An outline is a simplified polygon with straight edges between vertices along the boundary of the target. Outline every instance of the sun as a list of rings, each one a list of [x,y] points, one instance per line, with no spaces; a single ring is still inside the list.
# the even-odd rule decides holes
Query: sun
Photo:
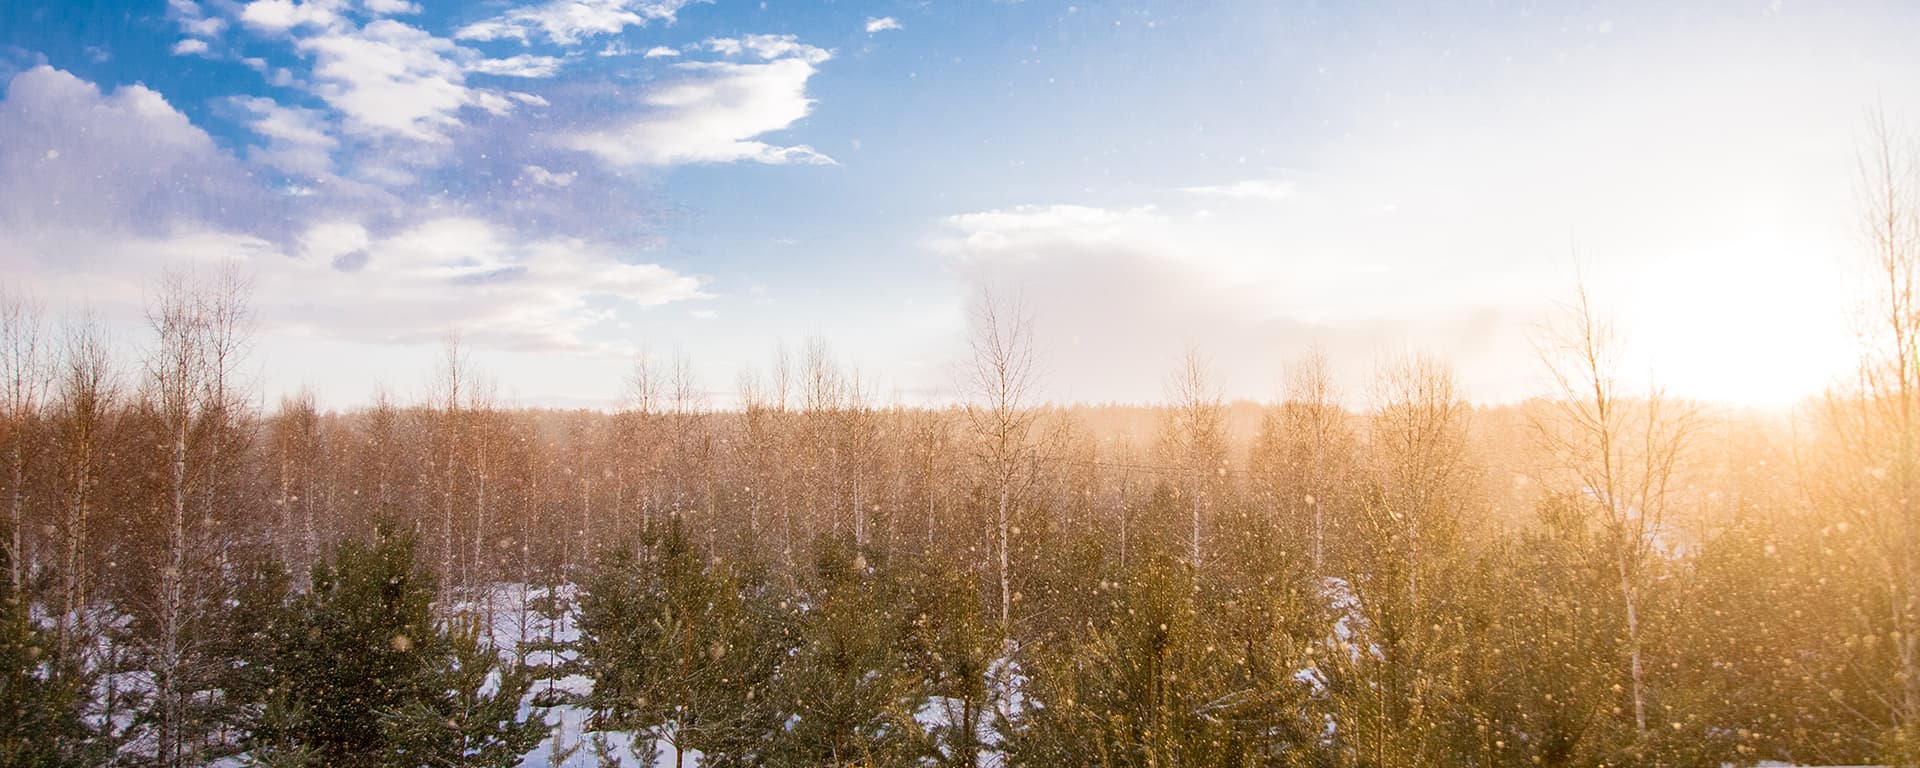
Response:
[[[1674,396],[1746,406],[1787,406],[1823,391],[1849,372],[1857,358],[1857,345],[1847,319],[1850,303],[1841,274],[1825,259],[1810,257],[1782,243],[1747,239],[1676,255],[1641,273],[1620,323],[1629,335],[1630,364]]]

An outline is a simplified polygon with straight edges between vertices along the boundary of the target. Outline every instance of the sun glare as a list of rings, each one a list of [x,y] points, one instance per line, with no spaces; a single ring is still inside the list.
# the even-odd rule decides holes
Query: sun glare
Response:
[[[1855,300],[1845,292],[1842,277],[1830,260],[1763,241],[1740,240],[1679,256],[1641,272],[1631,290],[1632,301],[1618,320],[1636,354],[1633,364],[1656,383],[1682,397],[1747,406],[1786,406],[1820,393],[1850,373],[1859,357],[1858,343],[1850,329],[1848,310]]]

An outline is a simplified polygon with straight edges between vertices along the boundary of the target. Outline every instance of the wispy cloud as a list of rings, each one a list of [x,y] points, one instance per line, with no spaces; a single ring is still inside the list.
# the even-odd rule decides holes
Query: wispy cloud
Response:
[[[272,284],[289,292],[306,290],[333,297],[326,305],[290,306],[285,321],[307,332],[366,340],[404,342],[429,340],[448,330],[459,330],[481,343],[506,348],[576,350],[590,346],[585,339],[588,329],[612,318],[610,314],[593,306],[593,299],[604,299],[640,309],[707,297],[698,279],[658,265],[629,263],[610,247],[572,238],[522,238],[484,220],[464,217],[433,218],[380,237],[352,220],[323,222],[307,230],[289,267],[272,274]]]
[[[209,53],[210,47],[206,41],[195,38],[186,38],[179,41],[170,49],[172,54],[178,56],[203,56]]]
[[[254,0],[241,7],[240,19],[243,25],[256,30],[271,33],[285,33],[298,28],[309,27],[324,29],[336,27],[344,22],[342,14],[346,9],[346,4],[341,0]]]
[[[378,15],[406,15],[419,13],[422,9],[418,4],[409,0],[364,0],[364,7],[371,13]]]
[[[557,75],[565,61],[558,57],[521,54],[503,58],[479,58],[469,61],[466,66],[468,72],[493,75],[527,78],[546,78]]]
[[[378,19],[359,29],[340,29],[299,40],[296,48],[315,57],[313,92],[342,114],[347,132],[374,137],[395,137],[431,142],[445,141],[448,132],[460,125],[457,112],[467,106],[498,107],[464,84],[465,68],[455,61],[457,45],[392,19]]]
[[[540,3],[514,8],[494,17],[462,27],[454,35],[459,39],[484,40],[512,39],[525,44],[540,39],[559,45],[572,45],[588,38],[618,33],[630,26],[643,26],[653,21],[672,22],[680,10],[695,0],[550,0]]]
[[[868,17],[865,26],[865,30],[869,35],[885,31],[900,30],[904,28],[898,20],[890,17]]]
[[[729,56],[750,55],[761,59],[770,60],[785,58],[799,59],[810,64],[817,64],[827,60],[832,56],[830,51],[799,42],[794,35],[751,34],[735,38],[710,38],[703,42],[709,50]]]
[[[169,0],[167,14],[175,23],[183,34],[200,39],[210,39],[218,36],[228,27],[228,21],[224,18],[206,15],[200,4],[194,0]]]
[[[317,176],[331,171],[331,154],[340,142],[329,132],[324,113],[312,109],[283,106],[266,97],[236,97],[233,102],[249,114],[248,127],[268,141],[265,146],[255,148],[251,157],[257,161],[285,172]]]
[[[554,78],[567,62],[562,56],[528,54],[494,58],[418,27],[386,16],[418,11],[411,3],[394,0],[357,0],[359,11],[346,0],[253,0],[237,10],[244,28],[272,39],[283,39],[312,61],[310,76],[301,80],[285,69],[269,70],[264,59],[248,58],[248,64],[270,76],[274,85],[303,87],[339,114],[338,126],[345,134],[372,139],[443,143],[463,124],[459,112],[470,107],[496,116],[511,113],[517,103],[530,103],[520,95],[469,86],[467,74],[534,79]]]
[[[550,187],[569,187],[578,176],[577,172],[555,172],[538,165],[525,165],[523,169],[522,177],[532,184]]]
[[[1220,185],[1184,187],[1182,191],[1190,194],[1202,196],[1235,199],[1276,201],[1292,198],[1297,192],[1296,185],[1288,181],[1268,179],[1248,179]]]
[[[0,208],[0,247],[11,275],[67,291],[51,298],[63,302],[108,302],[120,312],[138,312],[144,288],[162,268],[239,259],[255,276],[264,331],[379,343],[429,340],[448,330],[459,330],[481,345],[523,349],[588,351],[603,343],[599,328],[626,312],[707,297],[701,279],[661,265],[638,262],[633,246],[569,235],[528,231],[489,217],[425,205],[394,218],[329,206],[330,197],[295,197],[264,189],[255,174],[153,90],[133,84],[107,94],[71,74],[43,66],[13,77],[0,107]],[[339,142],[327,130],[325,112],[242,96],[229,103],[266,142],[254,162],[320,173]],[[525,173],[543,187],[574,185],[575,172],[529,167]]]
[[[830,51],[800,43],[791,36],[754,35],[706,41],[707,48],[731,56],[751,56],[762,61],[751,63],[724,61],[688,62],[674,65],[680,77],[642,94],[638,113],[600,128],[567,135],[558,140],[561,146],[590,153],[614,165],[668,165],[746,161],[776,164],[831,164],[834,160],[807,145],[777,146],[757,139],[764,134],[786,129],[809,114],[812,102],[805,89],[818,64],[830,59]]]

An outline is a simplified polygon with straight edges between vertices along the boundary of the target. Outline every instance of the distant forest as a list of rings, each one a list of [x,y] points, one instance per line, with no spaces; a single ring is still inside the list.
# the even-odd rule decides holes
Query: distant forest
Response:
[[[710,409],[685,360],[639,359],[617,411],[503,409],[455,340],[446,344],[430,397],[323,413],[304,395],[261,409],[243,378],[252,320],[243,272],[175,274],[155,290],[137,369],[117,368],[99,325],[53,318],[17,296],[0,316],[0,500],[7,524],[0,606],[0,765],[1417,766],[1531,766],[1920,763],[1920,237],[1890,161],[1873,210],[1874,328],[1856,378],[1788,414],[1737,411],[1623,386],[1612,329],[1579,292],[1540,339],[1541,367],[1556,388],[1517,406],[1472,407],[1444,363],[1415,355],[1382,362],[1367,393],[1337,393],[1324,356],[1295,361],[1281,403],[1224,403],[1205,356],[1191,352],[1169,373],[1166,403],[1135,407],[1044,404],[1030,330],[1046,310],[987,293],[975,305],[962,404],[934,409],[883,404],[818,339],[739,379],[737,409]]]

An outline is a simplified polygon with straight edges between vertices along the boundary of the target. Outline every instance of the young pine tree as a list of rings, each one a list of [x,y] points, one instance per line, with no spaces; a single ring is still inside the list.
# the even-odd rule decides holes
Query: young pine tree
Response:
[[[315,748],[331,766],[382,766],[385,727],[381,714],[398,710],[424,693],[420,687],[431,660],[443,653],[429,608],[435,589],[415,572],[413,538],[383,523],[371,545],[352,540],[339,545],[331,562],[316,566],[302,610],[307,632],[290,634],[288,646],[280,651],[290,708],[304,713],[293,727],[296,742]]]
[[[930,706],[937,717],[930,729],[939,765],[972,768],[981,765],[981,751],[991,745],[994,707],[987,679],[1002,645],[996,628],[990,621],[982,598],[984,590],[976,575],[958,564],[930,554],[925,566],[909,576],[913,662],[931,697]]]
[[[25,595],[6,579],[0,579],[0,765],[39,768],[97,765],[102,760],[88,727],[82,718],[89,681],[78,666],[58,655],[56,637],[35,625]],[[9,556],[0,548],[0,566]]]
[[[812,581],[806,592],[798,645],[780,669],[777,701],[785,727],[777,733],[771,766],[838,766],[909,765],[932,751],[913,715],[924,701],[924,686],[907,662],[910,620],[896,580],[884,563],[874,563],[845,538],[821,543]]]
[[[434,641],[445,650],[427,661],[415,686],[417,694],[396,708],[381,712],[386,765],[440,768],[513,768],[550,733],[543,716],[522,712],[521,705],[533,682],[532,673],[522,664],[503,661],[495,648],[482,639],[478,622],[458,622]]]
[[[675,521],[639,555],[630,547],[611,550],[601,560],[582,599],[580,659],[595,683],[587,702],[606,726],[635,732],[635,739],[661,743],[679,764],[685,754],[699,752],[707,765],[750,764],[759,759],[777,722],[766,691],[786,644],[780,636],[784,623],[756,597],[761,591],[708,560]]]
[[[1033,700],[1025,726],[1008,745],[1017,765],[1078,764],[1120,766],[1219,766],[1259,764],[1265,735],[1242,730],[1233,678],[1240,672],[1234,662],[1229,633],[1223,633],[1200,604],[1188,555],[1163,545],[1137,558],[1121,578],[1101,585],[1107,599],[1078,636],[1037,653],[1030,692]]]

